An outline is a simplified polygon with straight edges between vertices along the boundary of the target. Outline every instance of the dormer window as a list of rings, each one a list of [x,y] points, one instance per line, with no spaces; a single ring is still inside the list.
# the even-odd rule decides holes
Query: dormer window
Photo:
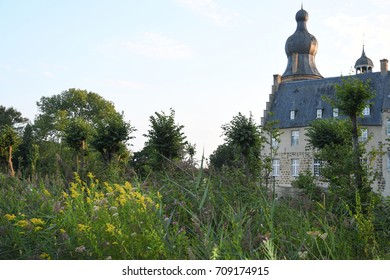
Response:
[[[321,109],[317,109],[316,113],[316,117],[317,119],[321,119],[323,114],[323,110]]]
[[[294,120],[296,116],[296,111],[295,110],[291,110],[290,113],[290,120]]]
[[[339,117],[339,109],[337,108],[333,108],[333,117],[335,118]]]
[[[363,110],[362,114],[364,115],[362,116],[370,116],[370,107],[368,104]]]

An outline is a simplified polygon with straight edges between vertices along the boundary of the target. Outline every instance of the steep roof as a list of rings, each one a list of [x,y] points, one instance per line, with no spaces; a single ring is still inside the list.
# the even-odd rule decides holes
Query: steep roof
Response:
[[[331,118],[333,115],[333,109],[329,103],[323,100],[323,96],[334,97],[335,93],[335,84],[341,84],[342,77],[333,77],[314,80],[293,81],[280,84],[278,89],[273,95],[271,101],[269,111],[273,113],[265,116],[265,122],[277,120],[279,128],[284,128],[305,127],[310,125],[310,122],[316,119],[316,110],[321,106],[323,110],[322,118]],[[372,88],[376,94],[372,101],[370,109],[370,116],[366,116],[360,121],[361,125],[368,126],[378,126],[382,124],[381,111],[385,109],[390,109],[390,73],[384,76],[379,72],[374,73],[369,73],[353,76],[365,81],[369,79]],[[296,110],[295,119],[290,120],[290,110]]]

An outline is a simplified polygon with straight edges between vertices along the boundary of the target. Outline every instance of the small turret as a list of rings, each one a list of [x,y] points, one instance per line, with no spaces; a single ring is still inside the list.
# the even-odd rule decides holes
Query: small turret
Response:
[[[364,46],[363,44],[363,49],[361,57],[357,60],[354,67],[356,71],[356,74],[371,73],[374,66],[374,65],[371,59],[368,58],[365,53]]]

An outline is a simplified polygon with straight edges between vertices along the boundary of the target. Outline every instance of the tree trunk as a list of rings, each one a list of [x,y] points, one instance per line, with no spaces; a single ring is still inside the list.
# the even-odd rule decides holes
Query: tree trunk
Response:
[[[12,150],[13,148],[11,144],[8,148],[8,163],[10,175],[13,177],[15,176],[15,172],[13,167],[12,158]]]
[[[362,168],[360,152],[359,148],[358,131],[357,119],[357,115],[353,115],[355,116],[351,116],[352,126],[353,147],[353,151],[354,155],[353,154],[354,160],[354,174],[356,186],[358,190],[362,190],[363,186],[362,177]]]

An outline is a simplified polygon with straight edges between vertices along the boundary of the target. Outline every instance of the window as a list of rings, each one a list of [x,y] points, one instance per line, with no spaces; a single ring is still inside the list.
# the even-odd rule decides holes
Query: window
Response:
[[[314,159],[313,164],[313,172],[314,176],[319,176],[321,175],[321,171],[323,163],[322,161],[318,159]]]
[[[296,111],[292,110],[290,112],[290,119],[293,120],[294,120],[296,115]]]
[[[388,151],[387,156],[387,170],[390,171],[390,154]]]
[[[316,115],[317,119],[321,119],[322,118],[323,110],[321,109],[317,109],[317,111]]]
[[[333,117],[335,118],[339,117],[339,109],[337,108],[333,108]]]
[[[299,145],[299,130],[293,130],[291,133],[291,144],[292,146],[296,146]]]
[[[291,159],[291,175],[295,177],[299,175],[299,159]]]
[[[390,134],[390,119],[387,120],[387,125],[386,130],[388,137]]]
[[[272,176],[280,176],[280,159],[273,159],[272,164]]]
[[[360,138],[359,136],[359,141],[362,142],[367,141],[368,137],[368,129],[366,128],[362,128],[361,131]]]
[[[368,104],[363,110],[363,116],[369,116],[370,114],[370,107]]]
[[[271,144],[272,148],[278,148],[279,144],[279,142],[277,138],[273,137],[272,136]]]

